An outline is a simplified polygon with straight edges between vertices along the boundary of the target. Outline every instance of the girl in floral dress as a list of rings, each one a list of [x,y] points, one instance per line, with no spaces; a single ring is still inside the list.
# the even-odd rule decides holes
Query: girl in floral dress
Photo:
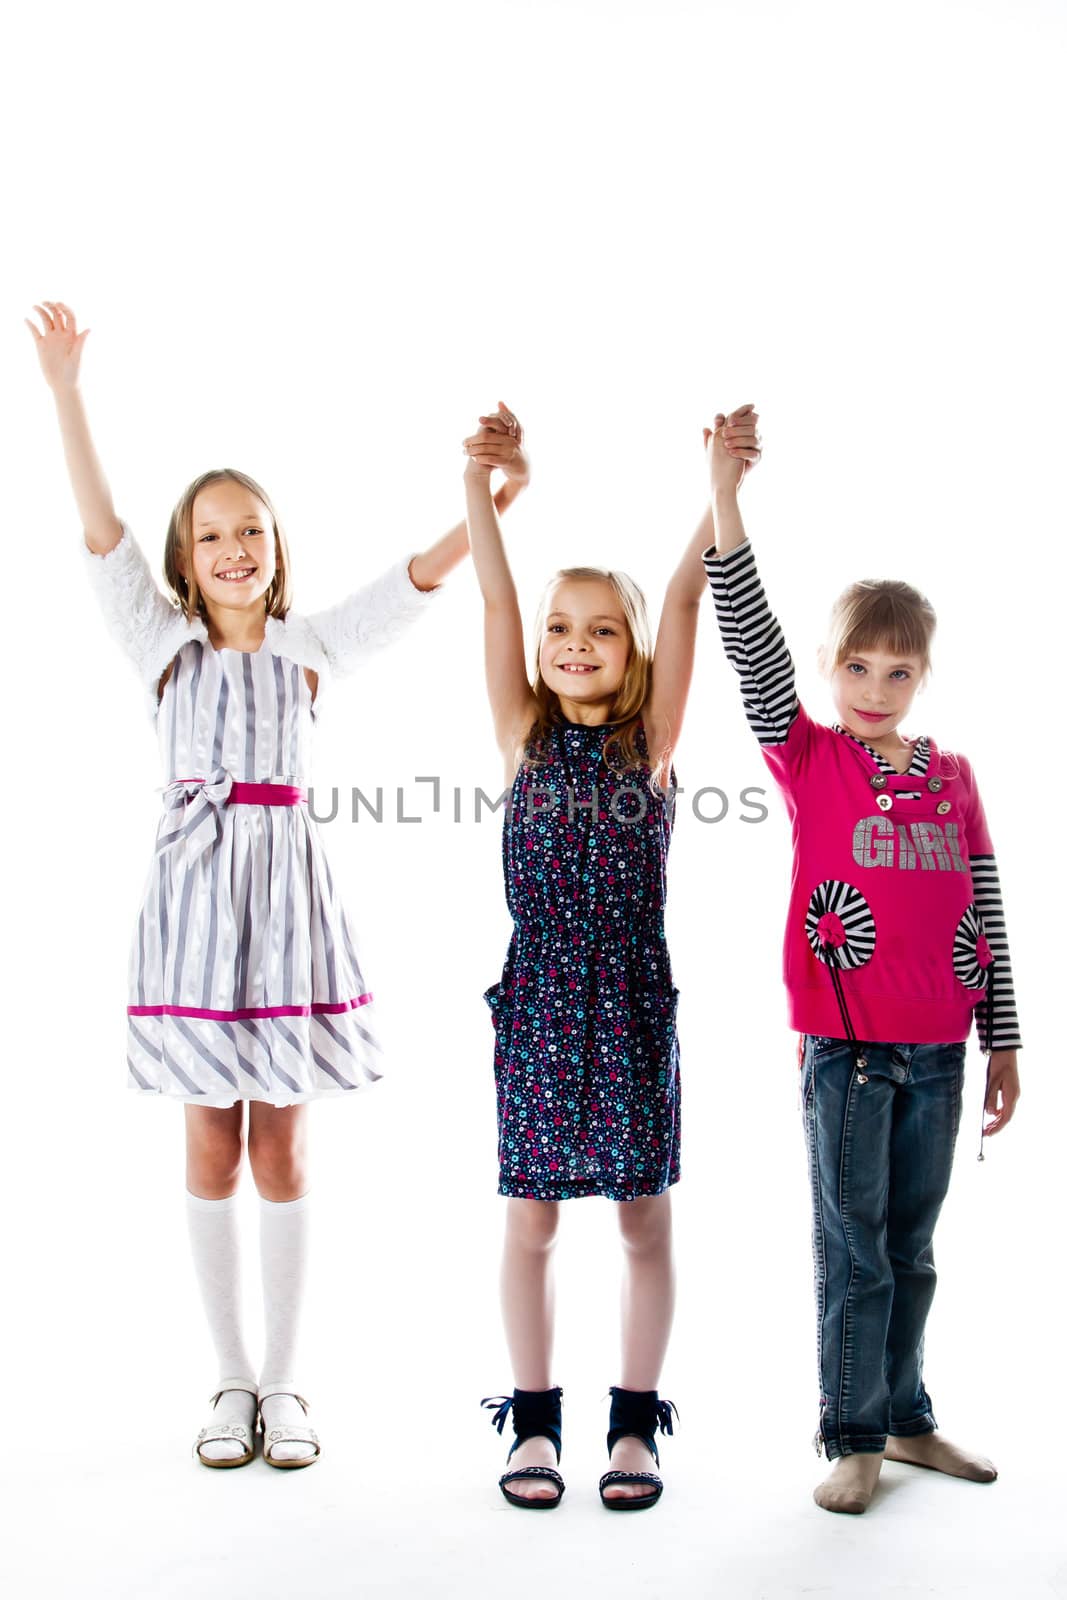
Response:
[[[504,830],[505,882],[514,928],[502,978],[486,995],[495,1022],[500,1191],[508,1200],[503,1269],[503,1308],[516,1388],[490,1402],[500,1432],[510,1410],[516,1436],[500,1486],[510,1503],[539,1510],[560,1502],[561,1392],[552,1374],[553,1302],[551,1267],[560,1201],[598,1194],[616,1203],[625,1259],[621,1381],[612,1389],[608,1471],[600,1481],[601,1500],[611,1510],[651,1507],[662,1493],[654,1432],[671,1430],[671,1403],[659,1400],[658,1381],[672,1321],[674,1293],[669,1189],[679,1178],[679,1077],[675,990],[663,922],[674,781],[672,767],[691,677],[703,577],[699,557],[710,531],[702,522],[669,584],[654,652],[642,592],[624,573],[589,567],[567,567],[550,580],[537,618],[533,678],[527,675],[520,610],[489,491],[489,472],[522,433],[503,404],[497,418],[480,418],[483,432],[465,442],[468,521],[474,563],[485,605],[487,683],[497,738],[512,789]],[[717,422],[730,440],[735,481],[759,455],[754,409],[748,406]]]

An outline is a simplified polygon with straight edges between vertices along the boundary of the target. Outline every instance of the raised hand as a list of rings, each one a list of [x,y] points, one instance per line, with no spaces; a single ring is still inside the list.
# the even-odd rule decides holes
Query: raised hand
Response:
[[[479,431],[462,442],[468,457],[466,475],[472,478],[489,476],[494,468],[500,468],[515,488],[525,487],[530,478],[530,462],[523,443],[523,426],[503,402],[498,402],[498,410],[491,414],[479,417]]]
[[[761,459],[762,451],[758,425],[759,415],[751,403],[737,409],[727,416],[721,413],[716,415],[713,426],[703,430],[705,447],[708,455],[713,490],[739,487],[747,471]]]
[[[24,319],[35,339],[38,357],[44,378],[53,391],[77,389],[81,354],[89,329],[78,332],[75,315],[71,308],[60,302],[44,302],[34,307],[42,322],[43,332],[28,318]]]

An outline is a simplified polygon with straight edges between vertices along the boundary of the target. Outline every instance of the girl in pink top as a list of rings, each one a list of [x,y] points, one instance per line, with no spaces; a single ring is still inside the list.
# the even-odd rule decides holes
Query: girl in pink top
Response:
[[[948,1442],[938,1431],[922,1372],[923,1333],[935,1286],[931,1237],[948,1184],[960,1113],[965,1046],[974,1020],[989,1060],[984,1133],[995,1134],[1010,1120],[1018,1095],[1018,1028],[995,857],[970,763],[924,737],[905,739],[899,731],[928,667],[935,616],[924,596],[902,582],[860,582],[839,597],[821,658],[838,718],[831,727],[814,722],[797,700],[792,659],[766,601],[738,509],[737,488],[746,461],[722,417],[707,434],[715,542],[703,555],[726,651],[741,678],[744,706],[792,821],[794,860],[783,960],[792,1026],[798,1031],[813,1210],[821,1395],[818,1443],[835,1465],[814,1496],[825,1510],[864,1512],[886,1457],[986,1483],[997,1476],[990,1462]]]

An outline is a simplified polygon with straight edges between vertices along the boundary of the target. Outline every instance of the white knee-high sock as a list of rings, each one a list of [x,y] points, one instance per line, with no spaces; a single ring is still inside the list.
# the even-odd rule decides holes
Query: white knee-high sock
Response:
[[[264,1388],[275,1384],[296,1382],[295,1351],[306,1274],[309,1210],[309,1195],[286,1202],[273,1202],[260,1198],[260,1238],[266,1346],[260,1387]]]
[[[219,1368],[219,1381],[248,1377],[254,1389],[253,1367],[246,1350],[241,1324],[240,1286],[236,1196],[215,1200],[204,1199],[187,1192],[187,1217],[194,1264]]]

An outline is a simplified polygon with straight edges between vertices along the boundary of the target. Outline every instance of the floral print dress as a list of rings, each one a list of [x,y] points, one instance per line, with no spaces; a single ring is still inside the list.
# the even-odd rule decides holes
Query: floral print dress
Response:
[[[644,765],[620,773],[605,761],[605,747],[617,726],[557,722],[543,760],[522,762],[515,780],[504,825],[503,852],[507,900],[515,924],[501,981],[486,992],[496,1031],[495,1062],[501,1195],[552,1201],[597,1194],[619,1202],[660,1193],[679,1178],[680,1086],[676,1022],[677,1002],[664,930],[666,863],[671,831],[674,773],[666,795],[651,789],[643,731],[638,734]]]

